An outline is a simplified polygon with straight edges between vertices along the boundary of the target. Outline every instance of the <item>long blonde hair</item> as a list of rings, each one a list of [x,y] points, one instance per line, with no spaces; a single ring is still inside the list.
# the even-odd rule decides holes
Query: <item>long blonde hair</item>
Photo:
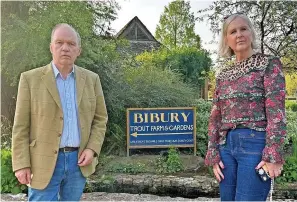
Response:
[[[252,41],[251,45],[252,49],[256,49],[257,48],[256,39],[256,34],[254,30],[253,26],[251,22],[247,16],[243,14],[232,14],[225,19],[223,25],[222,25],[220,42],[219,45],[219,54],[221,57],[226,58],[230,57],[234,55],[234,51],[226,44],[226,40],[225,40],[227,33],[227,29],[229,25],[235,18],[239,17],[246,21],[247,24],[251,32],[252,36]]]

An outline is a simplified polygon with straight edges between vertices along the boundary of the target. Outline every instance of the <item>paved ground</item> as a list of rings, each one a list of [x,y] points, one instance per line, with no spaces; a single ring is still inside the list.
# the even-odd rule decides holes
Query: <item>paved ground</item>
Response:
[[[162,197],[154,195],[146,194],[136,194],[116,193],[96,192],[92,192],[94,193],[89,193],[83,194],[81,201],[219,201],[219,199],[217,198],[210,198],[200,197],[195,199],[191,199],[178,197],[174,198],[168,197]],[[14,195],[8,194],[1,194],[1,201],[27,201],[27,198],[25,194]],[[283,200],[275,200],[278,201],[297,201],[297,200],[289,199],[285,200],[281,199]]]
[[[168,197],[162,197],[154,195],[146,194],[137,194],[117,193],[96,192],[92,192],[94,193],[86,193],[82,195],[81,201],[217,201],[220,199],[212,199],[200,197],[195,199],[190,199],[178,197],[174,198]],[[12,195],[10,194],[2,194],[1,197],[1,201],[27,201],[27,198],[25,194]]]

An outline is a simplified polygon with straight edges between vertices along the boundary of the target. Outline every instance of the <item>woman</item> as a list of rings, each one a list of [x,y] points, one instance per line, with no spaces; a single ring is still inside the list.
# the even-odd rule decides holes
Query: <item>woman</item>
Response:
[[[221,200],[226,201],[242,200],[247,201],[253,200],[260,201],[265,201],[270,190],[271,180],[263,181],[255,171],[265,165],[271,178],[279,177],[284,161],[282,148],[286,134],[285,113],[285,82],[280,60],[276,57],[266,55],[255,52],[255,32],[249,19],[244,14],[234,14],[224,19],[220,49],[220,56],[230,59],[220,68],[216,78],[216,89],[214,94],[213,105],[209,122],[209,140],[208,149],[205,161],[206,165],[211,165],[215,176],[220,184],[220,192]]]

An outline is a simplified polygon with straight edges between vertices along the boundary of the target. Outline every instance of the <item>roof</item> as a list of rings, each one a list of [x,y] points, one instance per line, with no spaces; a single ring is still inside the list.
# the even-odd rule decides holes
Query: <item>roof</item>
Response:
[[[137,54],[141,53],[145,51],[151,51],[157,49],[161,46],[161,43],[156,40],[155,38],[147,28],[139,19],[136,15],[132,20],[131,20],[116,34],[115,38],[123,38],[127,39],[130,43],[130,47],[126,48],[126,51]]]
[[[136,15],[132,20],[131,20],[117,33],[115,37],[118,38],[122,38],[120,37],[127,38],[128,40],[139,41],[153,41],[159,43],[147,28],[139,19]]]

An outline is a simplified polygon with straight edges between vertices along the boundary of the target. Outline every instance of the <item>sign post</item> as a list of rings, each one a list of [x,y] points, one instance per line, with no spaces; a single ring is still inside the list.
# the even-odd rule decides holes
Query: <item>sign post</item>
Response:
[[[184,107],[182,108],[131,108],[127,109],[127,156],[129,156],[130,149],[151,148],[169,148],[170,146],[179,147],[194,147],[194,155],[196,155],[196,111],[195,107]]]

